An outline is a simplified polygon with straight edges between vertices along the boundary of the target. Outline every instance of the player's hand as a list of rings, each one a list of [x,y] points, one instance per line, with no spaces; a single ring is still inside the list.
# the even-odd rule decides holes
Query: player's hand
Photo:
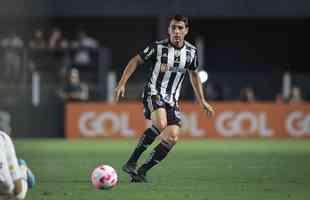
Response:
[[[115,90],[114,95],[114,99],[117,103],[119,100],[121,96],[123,99],[125,92],[125,86],[123,85],[118,85]]]
[[[215,111],[213,107],[206,102],[203,102],[203,106],[202,104],[204,110],[206,111],[209,116],[213,116],[215,113]]]

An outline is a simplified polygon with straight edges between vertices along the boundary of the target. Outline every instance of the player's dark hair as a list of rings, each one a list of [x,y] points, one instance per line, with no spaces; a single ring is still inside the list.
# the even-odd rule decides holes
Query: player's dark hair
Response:
[[[183,15],[177,14],[175,15],[174,15],[169,18],[169,22],[171,22],[173,20],[179,21],[183,21],[185,24],[187,28],[189,25],[189,21],[188,17],[187,17]]]

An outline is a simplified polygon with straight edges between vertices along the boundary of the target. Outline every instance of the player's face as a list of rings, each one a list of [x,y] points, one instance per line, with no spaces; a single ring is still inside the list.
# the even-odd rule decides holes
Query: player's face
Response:
[[[184,39],[188,32],[188,27],[186,27],[185,23],[182,21],[171,20],[169,26],[168,31],[171,43],[176,46],[178,47],[182,47],[184,43]]]

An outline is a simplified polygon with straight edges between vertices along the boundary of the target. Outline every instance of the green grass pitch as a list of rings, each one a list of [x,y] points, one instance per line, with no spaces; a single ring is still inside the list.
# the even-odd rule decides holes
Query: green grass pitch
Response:
[[[310,200],[310,141],[294,140],[217,140],[195,141],[180,141],[164,161],[152,170],[148,175],[152,182],[148,184],[130,184],[128,176],[119,170],[133,149],[136,141],[132,140],[80,140],[70,141],[58,139],[19,139],[15,141],[18,156],[27,160],[29,165],[37,177],[37,184],[34,189],[29,191],[27,199],[34,200],[158,200],[162,199],[167,200]],[[119,186],[109,191],[102,191],[96,190],[90,185],[89,176],[92,169],[100,163],[109,164],[117,170],[119,177]],[[150,151],[143,154],[142,160],[146,157]]]

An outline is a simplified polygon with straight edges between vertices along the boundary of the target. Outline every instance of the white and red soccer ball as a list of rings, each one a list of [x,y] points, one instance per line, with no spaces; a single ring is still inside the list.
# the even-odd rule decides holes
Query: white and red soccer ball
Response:
[[[110,189],[116,186],[118,182],[118,176],[115,170],[115,169],[108,165],[103,164],[98,166],[92,171],[91,176],[91,182],[93,186],[97,189],[103,189],[105,190]]]

